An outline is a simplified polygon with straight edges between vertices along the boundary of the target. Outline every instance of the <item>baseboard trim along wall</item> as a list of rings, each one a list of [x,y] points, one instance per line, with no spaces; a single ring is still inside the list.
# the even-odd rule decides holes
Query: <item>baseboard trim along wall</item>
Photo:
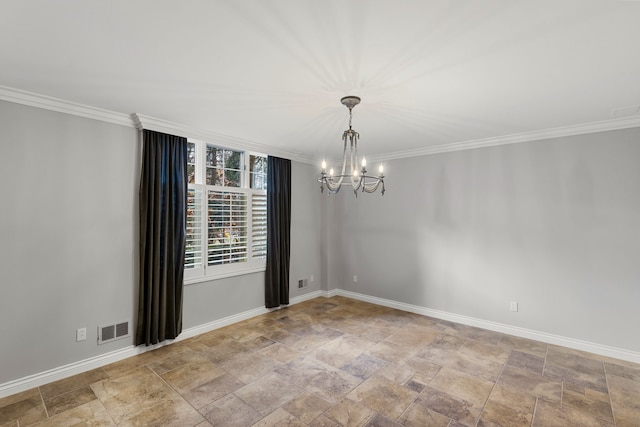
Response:
[[[579,340],[489,321],[404,303],[339,289],[333,289],[329,291],[315,291],[290,299],[290,306],[317,297],[326,297],[341,296],[439,319],[503,333],[579,350],[636,363],[640,363],[640,353],[627,350]],[[177,339],[164,342],[155,346],[143,347],[131,346],[101,355],[8,382],[0,385],[0,398],[8,396],[58,380],[85,372],[180,341],[273,311],[263,307],[259,307],[194,327],[185,329]]]
[[[636,363],[640,363],[640,353],[628,350],[556,335],[475,318],[404,303],[338,289],[334,294],[366,302],[410,312],[448,321],[498,332],[506,334],[579,350]]]

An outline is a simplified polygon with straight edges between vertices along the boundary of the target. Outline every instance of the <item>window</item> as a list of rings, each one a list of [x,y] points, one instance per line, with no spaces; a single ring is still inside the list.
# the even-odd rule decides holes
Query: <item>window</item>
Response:
[[[185,261],[185,283],[193,282],[264,270],[266,254],[266,190],[267,160],[266,156],[217,146],[199,141],[189,140],[187,160],[188,178],[187,209],[187,227]],[[244,165],[248,159],[248,168]]]

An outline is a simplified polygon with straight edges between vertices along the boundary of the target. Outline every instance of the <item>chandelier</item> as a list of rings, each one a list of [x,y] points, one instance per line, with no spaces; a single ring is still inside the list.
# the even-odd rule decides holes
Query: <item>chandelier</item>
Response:
[[[335,175],[333,168],[330,168],[327,174],[327,164],[325,160],[322,161],[322,169],[320,178],[318,180],[321,184],[321,193],[326,188],[330,194],[338,193],[344,181],[346,180],[346,186],[350,182],[356,196],[358,191],[369,193],[374,193],[381,185],[381,194],[384,195],[385,189],[384,183],[383,166],[379,166],[379,175],[375,176],[367,175],[366,160],[363,156],[361,163],[358,162],[358,150],[357,145],[360,134],[352,129],[352,111],[354,107],[360,103],[361,99],[356,96],[346,96],[341,99],[341,103],[347,107],[349,111],[349,129],[344,131],[342,137],[344,144],[342,166],[341,171],[339,175]],[[349,163],[349,173],[347,173],[347,160]],[[349,148],[349,155],[347,155],[347,145]],[[361,169],[357,169],[360,164]]]

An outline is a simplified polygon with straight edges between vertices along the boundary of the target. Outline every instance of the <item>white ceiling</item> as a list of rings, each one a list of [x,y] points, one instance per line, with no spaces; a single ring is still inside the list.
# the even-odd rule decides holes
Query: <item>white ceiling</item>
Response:
[[[353,128],[361,133],[360,152],[375,156],[440,145],[600,121],[639,113],[640,97],[640,1],[395,0],[199,0],[121,0],[99,1],[73,0],[0,0],[0,85],[123,113],[138,113],[200,129],[209,130],[315,158],[340,156],[340,136],[347,126],[348,112],[338,101],[345,95],[361,95],[362,103],[354,109]]]

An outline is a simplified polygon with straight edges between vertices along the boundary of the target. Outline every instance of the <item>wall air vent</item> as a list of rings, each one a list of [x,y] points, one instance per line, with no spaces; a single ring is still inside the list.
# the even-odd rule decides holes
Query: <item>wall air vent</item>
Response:
[[[98,327],[98,344],[101,344],[123,338],[129,337],[130,335],[129,321],[116,322],[118,323]]]

